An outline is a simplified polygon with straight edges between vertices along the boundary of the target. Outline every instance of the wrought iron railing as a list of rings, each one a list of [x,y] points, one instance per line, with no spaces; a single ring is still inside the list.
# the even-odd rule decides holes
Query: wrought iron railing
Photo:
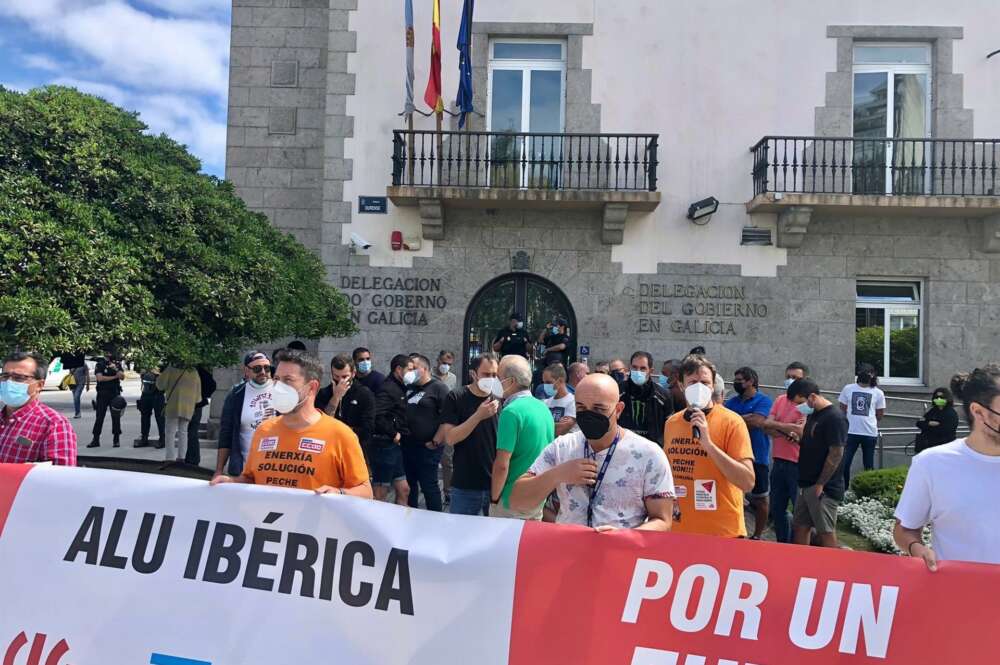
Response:
[[[393,134],[393,185],[424,187],[447,186],[481,188],[560,190],[636,190],[657,191],[658,135],[482,132],[395,130]]]
[[[856,194],[881,194],[947,196],[1000,196],[1000,139],[919,139],[837,138],[786,136],[767,136],[752,147],[754,196],[764,193]]]

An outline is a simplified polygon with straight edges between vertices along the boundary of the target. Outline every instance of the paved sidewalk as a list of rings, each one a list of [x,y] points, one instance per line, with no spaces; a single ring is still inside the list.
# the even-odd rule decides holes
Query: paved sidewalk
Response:
[[[123,383],[123,396],[129,403],[122,415],[122,425],[121,447],[113,449],[110,414],[105,418],[103,435],[100,440],[102,445],[96,449],[85,447],[93,438],[92,432],[96,415],[91,403],[96,394],[93,388],[82,396],[81,418],[74,420],[72,392],[68,391],[44,390],[41,397],[42,402],[62,413],[70,420],[78,439],[78,453],[79,457],[107,457],[153,461],[165,461],[165,450],[150,447],[134,448],[132,443],[140,437],[140,414],[135,405],[141,391],[140,380],[127,378]],[[217,454],[216,441],[201,440],[201,467],[214,470]],[[150,439],[157,440],[158,434],[154,417],[151,423]],[[207,421],[207,407],[203,416],[203,423]]]

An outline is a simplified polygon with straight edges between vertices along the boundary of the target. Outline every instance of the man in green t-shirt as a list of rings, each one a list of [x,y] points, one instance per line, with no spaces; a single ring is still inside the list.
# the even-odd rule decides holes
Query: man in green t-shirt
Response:
[[[527,360],[521,356],[507,355],[500,361],[497,378],[504,400],[498,423],[496,456],[492,471],[490,516],[532,520],[540,520],[542,516],[542,504],[527,512],[511,510],[509,504],[509,496],[514,484],[532,465],[545,447],[555,438],[554,423],[548,407],[542,402],[531,395],[532,372]]]

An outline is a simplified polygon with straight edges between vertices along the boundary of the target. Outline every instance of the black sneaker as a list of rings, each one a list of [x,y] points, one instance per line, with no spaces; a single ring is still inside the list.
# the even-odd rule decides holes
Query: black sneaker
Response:
[[[98,440],[94,440],[85,447],[90,448],[95,448],[100,447],[100,443]]]
[[[147,440],[139,440],[141,441],[134,442],[133,447],[136,448],[150,447],[150,442]]]

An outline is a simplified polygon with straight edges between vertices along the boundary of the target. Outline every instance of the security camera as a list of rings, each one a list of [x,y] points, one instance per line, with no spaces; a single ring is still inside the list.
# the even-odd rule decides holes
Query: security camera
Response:
[[[360,236],[356,233],[351,233],[350,235],[351,243],[354,247],[366,250],[372,246],[372,243],[371,243]]]

